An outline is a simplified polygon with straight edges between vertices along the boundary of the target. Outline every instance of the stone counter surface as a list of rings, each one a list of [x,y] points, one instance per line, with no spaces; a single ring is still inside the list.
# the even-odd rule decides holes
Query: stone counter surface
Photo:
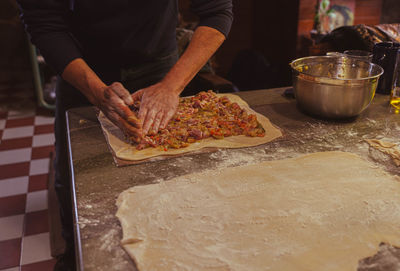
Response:
[[[227,149],[206,153],[190,154],[180,157],[116,168],[95,114],[94,108],[90,107],[73,109],[68,112],[68,129],[72,166],[76,215],[76,227],[79,268],[83,270],[137,270],[134,263],[119,244],[122,237],[122,229],[115,215],[117,209],[115,202],[121,192],[133,186],[160,182],[179,176],[211,169],[230,167],[272,160],[290,158],[309,153],[325,151],[343,151],[355,153],[371,161],[394,175],[400,175],[400,168],[396,166],[389,156],[378,151],[369,146],[364,139],[378,139],[397,142],[400,138],[400,115],[393,112],[388,104],[389,96],[377,95],[369,108],[356,118],[344,121],[336,121],[316,119],[301,112],[297,107],[294,99],[282,96],[285,88],[262,90],[237,93],[256,111],[266,116],[283,131],[283,137],[261,146],[239,149]],[[380,254],[396,254],[400,263],[400,250],[392,249]],[[374,269],[370,269],[366,263],[358,270],[380,270],[379,265]],[[377,255],[372,261],[381,261]]]

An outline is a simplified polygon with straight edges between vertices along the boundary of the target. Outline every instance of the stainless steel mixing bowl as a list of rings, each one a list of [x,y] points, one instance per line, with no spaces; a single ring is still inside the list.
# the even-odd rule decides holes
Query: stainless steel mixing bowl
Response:
[[[302,109],[311,114],[329,118],[347,118],[356,116],[366,109],[374,97],[379,77],[383,74],[383,69],[378,65],[362,60],[350,57],[332,56],[312,56],[294,60],[290,65],[292,69],[294,93],[298,104]]]

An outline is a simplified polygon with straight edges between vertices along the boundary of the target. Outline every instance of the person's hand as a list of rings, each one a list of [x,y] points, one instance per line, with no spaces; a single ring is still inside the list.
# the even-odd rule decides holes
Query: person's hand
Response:
[[[125,89],[121,83],[116,82],[106,87],[99,94],[97,98],[95,105],[104,113],[106,117],[122,130],[125,135],[130,137],[130,139],[136,142],[140,142],[142,133],[141,128],[141,122],[136,116],[130,109],[128,106],[133,105],[133,100],[130,93]]]
[[[167,88],[161,83],[156,84],[151,86],[140,90],[131,95],[134,101],[141,100],[139,113],[139,117],[142,122],[143,126],[143,137],[147,134],[151,127],[151,131],[156,132],[160,129],[164,129],[177,110],[179,99],[179,95],[178,93]]]

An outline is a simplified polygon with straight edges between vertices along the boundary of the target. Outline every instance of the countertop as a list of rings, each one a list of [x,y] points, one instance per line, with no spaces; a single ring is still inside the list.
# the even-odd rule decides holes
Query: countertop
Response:
[[[93,107],[76,108],[68,111],[67,118],[69,144],[75,215],[76,244],[78,253],[78,269],[83,270],[137,270],[134,263],[119,244],[122,236],[121,227],[115,215],[117,208],[115,204],[116,199],[121,192],[133,186],[160,182],[182,175],[210,169],[236,166],[270,160],[283,159],[320,151],[343,151],[355,153],[371,161],[394,175],[400,175],[400,167],[396,166],[389,156],[369,147],[364,139],[379,139],[393,141],[400,139],[400,114],[395,114],[388,103],[389,96],[376,95],[371,105],[357,118],[341,121],[322,120],[306,115],[297,107],[294,99],[286,97],[282,94],[286,88],[240,92],[236,93],[258,112],[266,116],[283,131],[283,136],[275,141],[256,147],[220,150],[208,153],[189,154],[181,157],[116,168]],[[400,261],[400,250],[396,251]]]

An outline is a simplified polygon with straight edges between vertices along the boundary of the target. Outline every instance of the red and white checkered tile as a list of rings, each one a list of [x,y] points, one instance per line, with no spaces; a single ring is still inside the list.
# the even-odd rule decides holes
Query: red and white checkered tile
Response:
[[[54,149],[54,141],[53,128],[54,117],[47,113],[43,114],[41,110],[32,109],[24,112],[16,111],[0,112],[0,271],[29,270],[39,270],[44,271],[53,269],[55,261],[50,254],[50,246],[47,203],[47,183],[51,153]]]

